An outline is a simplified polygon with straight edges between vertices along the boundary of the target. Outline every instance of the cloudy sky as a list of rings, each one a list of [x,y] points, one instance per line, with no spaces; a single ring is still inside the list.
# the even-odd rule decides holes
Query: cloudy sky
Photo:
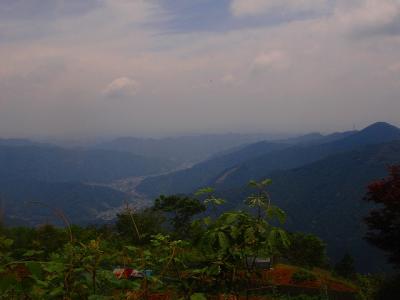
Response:
[[[143,135],[173,134],[177,133],[275,131],[283,132],[330,131],[350,129],[355,125],[359,128],[378,120],[400,124],[400,0],[0,0],[0,136]]]

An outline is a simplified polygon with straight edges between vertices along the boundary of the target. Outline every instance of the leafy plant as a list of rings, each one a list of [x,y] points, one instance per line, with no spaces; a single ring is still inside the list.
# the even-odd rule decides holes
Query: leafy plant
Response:
[[[293,283],[300,283],[313,281],[317,280],[317,278],[313,273],[303,270],[299,270],[295,272],[292,275],[291,279]]]

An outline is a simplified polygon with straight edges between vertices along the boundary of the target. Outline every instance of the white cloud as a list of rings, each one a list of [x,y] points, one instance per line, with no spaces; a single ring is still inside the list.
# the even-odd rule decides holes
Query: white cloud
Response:
[[[256,57],[253,62],[252,69],[253,72],[272,71],[276,71],[288,69],[290,66],[290,61],[288,56],[285,52],[277,50],[273,50],[271,51],[263,52]]]
[[[352,33],[359,34],[366,34],[395,33],[394,31],[400,32],[400,0],[370,0],[350,1],[346,0],[339,3],[335,11],[334,18],[336,25]]]
[[[313,12],[322,10],[328,7],[328,0],[232,0],[230,8],[233,15],[237,17],[243,17],[257,15],[266,14],[277,11],[294,13],[299,12]]]
[[[158,10],[152,6],[157,1],[139,0],[102,0],[103,5],[79,17],[70,16],[53,22],[42,21],[53,31],[36,42],[31,39],[3,42],[0,48],[0,134],[20,134],[38,132],[49,134],[73,132],[132,134],[134,130],[141,134],[148,132],[213,129],[223,130],[277,128],[288,131],[292,128],[332,130],[346,129],[346,122],[367,122],[365,116],[371,119],[398,120],[400,85],[392,83],[398,78],[399,67],[400,37],[380,34],[396,23],[398,0],[334,0],[338,5],[331,15],[280,23],[275,26],[249,26],[239,18],[234,20],[239,25],[225,31],[185,32],[176,34],[142,24],[157,22]],[[237,8],[236,16],[248,16],[256,14],[266,14],[285,9],[290,12],[312,10],[323,6],[307,7],[306,3],[323,3],[323,1],[276,0],[268,1],[244,0]],[[353,32],[374,33],[373,38],[361,39],[348,34]],[[108,98],[133,99],[129,101],[98,101],[99,94]],[[12,20],[15,28],[23,31],[21,38],[28,35],[17,21]],[[193,92],[193,86],[202,90]]]
[[[126,98],[136,96],[139,85],[138,82],[130,78],[126,77],[121,77],[115,79],[109,84],[108,85],[103,92],[104,95],[109,98]]]

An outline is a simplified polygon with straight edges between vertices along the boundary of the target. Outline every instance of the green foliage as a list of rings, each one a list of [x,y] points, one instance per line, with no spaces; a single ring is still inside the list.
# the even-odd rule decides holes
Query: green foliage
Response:
[[[207,299],[203,293],[196,293],[190,296],[190,300],[207,300]]]
[[[170,221],[173,228],[173,232],[179,237],[185,237],[189,233],[190,225],[193,216],[205,211],[206,208],[205,205],[198,200],[190,197],[174,195],[172,196],[165,196],[161,195],[160,197],[156,199],[153,207],[155,211],[161,211],[166,213],[172,215]]]
[[[117,215],[117,218],[115,226],[118,233],[123,239],[135,243],[147,243],[151,240],[151,236],[164,231],[162,224],[165,220],[165,216],[159,211],[151,209],[145,209],[141,211],[133,212],[127,209],[121,213]]]
[[[258,193],[245,201],[249,206],[256,209],[257,213],[254,215],[248,212],[242,211],[236,211],[224,213],[214,220],[207,218],[203,220],[205,229],[203,235],[198,241],[196,245],[202,252],[211,269],[216,271],[215,272],[221,287],[224,291],[237,293],[242,278],[237,278],[235,274],[240,270],[244,270],[248,285],[249,284],[251,275],[255,272],[255,262],[258,257],[271,257],[279,252],[279,248],[283,248],[288,246],[289,241],[285,232],[281,229],[273,226],[269,223],[277,218],[282,220],[280,214],[270,213],[277,209],[270,204],[270,200],[266,193],[265,188],[269,181],[262,181],[259,185],[255,182],[251,183],[258,189]]]
[[[342,277],[347,278],[353,278],[356,274],[356,272],[354,264],[354,260],[352,256],[350,254],[346,253],[343,257],[335,266],[334,270],[336,274]]]
[[[356,280],[357,284],[359,288],[358,298],[361,300],[372,300],[377,299],[378,294],[381,287],[384,281],[384,279],[382,276],[369,274],[365,275],[358,274]]]
[[[38,250],[40,250],[47,255],[47,254],[55,252],[61,248],[65,240],[67,240],[67,236],[65,230],[60,230],[51,225],[47,224],[39,227],[36,231],[36,238],[34,244]]]
[[[216,197],[214,193],[214,189],[210,187],[206,187],[206,188],[199,189],[195,194],[196,196],[200,196],[205,195],[206,197],[204,200],[204,204],[207,208],[211,207],[211,209],[213,212],[215,217],[219,216],[218,215],[218,206],[225,204],[225,200],[221,198]]]
[[[6,237],[2,236],[0,236],[0,272],[4,272],[4,267],[2,267],[11,261],[11,253],[12,255],[11,248],[12,244],[13,246],[14,241]]]
[[[119,215],[115,226],[90,227],[84,228],[73,226],[66,228],[57,228],[47,225],[34,229],[4,229],[0,237],[0,295],[1,299],[150,299],[150,295],[166,293],[172,295],[172,299],[199,300],[207,299],[211,295],[242,295],[250,290],[255,281],[262,277],[255,261],[290,252],[291,243],[301,241],[304,248],[311,245],[316,239],[297,235],[289,235],[277,225],[285,220],[285,213],[273,204],[265,188],[272,182],[265,180],[250,183],[256,190],[254,195],[247,199],[248,209],[217,214],[213,218],[208,216],[193,218],[208,207],[216,207],[224,202],[217,198],[209,188],[201,190],[197,196],[205,195],[204,202],[192,198],[175,196],[158,198],[153,208],[135,212],[127,210]],[[136,270],[136,278],[125,278],[125,273],[118,277],[112,273],[114,268],[127,268]],[[309,281],[316,280],[310,272],[300,271],[293,275],[293,282]],[[165,219],[170,220],[172,227],[168,232],[162,225]],[[320,249],[314,245],[311,249]]]
[[[282,256],[288,260],[292,264],[308,268],[318,267],[322,268],[327,266],[327,262],[326,247],[325,243],[315,235],[302,233],[289,233],[288,236],[290,243],[289,247],[281,249]]]
[[[297,271],[292,274],[291,281],[294,283],[300,283],[313,281],[317,280],[317,277],[312,273],[304,270],[300,270],[298,271]]]

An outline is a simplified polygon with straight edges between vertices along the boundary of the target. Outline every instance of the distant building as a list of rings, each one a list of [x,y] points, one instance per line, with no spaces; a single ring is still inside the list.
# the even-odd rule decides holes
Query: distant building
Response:
[[[252,266],[252,264],[254,264],[254,268],[258,270],[268,270],[272,268],[272,259],[270,258],[254,258],[249,257],[251,258],[247,258],[247,266]]]

